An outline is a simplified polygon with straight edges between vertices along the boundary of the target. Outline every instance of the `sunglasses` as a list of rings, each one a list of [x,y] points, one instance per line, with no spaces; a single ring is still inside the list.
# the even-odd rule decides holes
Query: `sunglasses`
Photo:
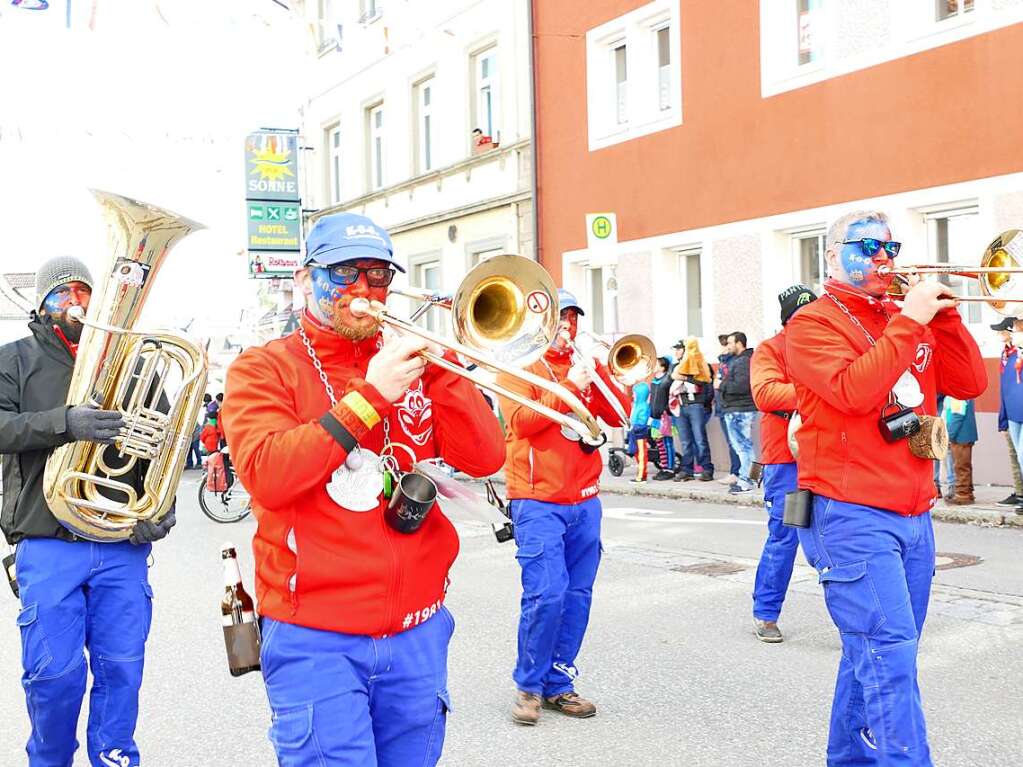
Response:
[[[365,274],[369,286],[376,288],[387,287],[392,281],[396,271],[388,267],[376,267],[368,268],[342,264],[332,266],[315,265],[316,268],[326,271],[329,279],[334,285],[351,286],[358,281],[360,274]]]
[[[889,258],[894,259],[898,254],[901,248],[902,243],[895,241],[883,241],[872,238],[863,238],[858,240],[844,241],[840,244],[859,244],[863,255],[870,257],[875,256],[883,246]]]

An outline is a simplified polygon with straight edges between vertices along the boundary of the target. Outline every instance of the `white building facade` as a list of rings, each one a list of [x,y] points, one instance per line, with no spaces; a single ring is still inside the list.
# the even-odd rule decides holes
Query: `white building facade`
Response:
[[[302,85],[307,97],[303,112],[303,195],[305,207],[321,214],[344,210],[365,215],[391,232],[397,254],[407,268],[409,285],[452,292],[467,270],[486,257],[504,252],[534,256],[531,83],[528,4],[523,0],[440,0],[431,3],[361,0],[307,0],[299,9],[310,26],[314,60]],[[446,318],[435,313],[423,320],[438,329],[447,328]]]

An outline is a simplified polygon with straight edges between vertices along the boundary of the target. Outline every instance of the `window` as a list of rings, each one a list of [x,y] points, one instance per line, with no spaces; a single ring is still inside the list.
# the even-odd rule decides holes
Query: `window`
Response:
[[[384,140],[384,108],[382,103],[367,109],[368,121],[368,135],[369,143],[368,150],[369,186],[372,191],[384,187],[384,155],[385,151]]]
[[[612,47],[612,53],[614,64],[615,86],[614,90],[616,102],[616,120],[619,125],[628,123],[627,80],[627,46],[623,43]]]
[[[954,210],[925,214],[928,227],[928,251],[931,263],[979,263],[986,241],[979,228],[977,208],[972,207]],[[940,275],[940,281],[949,286],[957,296],[980,296],[980,284],[976,279],[952,275]],[[959,310],[966,323],[978,323],[982,321],[981,302],[960,303]]]
[[[798,265],[799,282],[809,287],[818,295],[822,294],[823,282],[827,273],[827,269],[825,261],[825,232],[804,233],[794,236],[792,241]]]
[[[686,335],[699,337],[703,336],[702,305],[702,290],[701,251],[697,249],[679,252],[678,268],[682,286],[681,294],[685,297],[683,318]]]
[[[589,287],[589,309],[586,316],[590,317],[591,328],[594,333],[601,334],[606,332],[604,304],[604,268],[588,268]]]
[[[433,86],[434,80],[432,77],[419,83],[415,88],[416,131],[417,135],[416,162],[416,173],[423,173],[433,168],[433,125],[432,116]]]
[[[413,264],[411,279],[411,284],[415,287],[423,288],[435,292],[439,292],[441,284],[440,260],[431,260]],[[443,333],[443,320],[447,310],[435,307],[426,311],[417,322],[422,327],[434,333]]]
[[[484,136],[490,137],[497,141],[499,130],[499,97],[497,85],[497,63],[496,48],[491,48],[474,56],[474,75],[475,85],[474,92],[476,127],[483,131]]]
[[[342,26],[339,22],[339,8],[340,0],[318,0],[317,6],[318,38],[319,49],[321,53],[332,49],[341,50]]]
[[[379,0],[360,0],[360,16],[359,21],[362,23],[370,22],[378,18],[382,13],[382,2]]]
[[[505,247],[501,246],[496,248],[476,251],[472,252],[470,258],[471,263],[469,268],[474,267],[480,263],[498,255],[503,255],[506,251]]]
[[[968,13],[974,11],[974,0],[935,0],[935,21],[941,21]]]
[[[820,18],[820,6],[821,0],[796,0],[797,6],[797,15],[798,65],[802,66],[818,60],[820,56],[817,37],[817,28]]]
[[[664,27],[656,31],[657,43],[658,106],[661,111],[671,109],[671,64],[670,41],[670,27]]]
[[[328,198],[330,204],[338,204],[341,200],[341,131],[339,123],[326,129],[327,165]]]

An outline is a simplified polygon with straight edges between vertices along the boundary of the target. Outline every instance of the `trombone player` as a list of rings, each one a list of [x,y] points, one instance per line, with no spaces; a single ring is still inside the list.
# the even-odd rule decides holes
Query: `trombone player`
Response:
[[[302,267],[294,277],[307,305],[296,333],[247,350],[229,367],[222,415],[235,469],[251,495],[258,526],[253,543],[262,634],[261,665],[273,717],[269,735],[281,765],[435,765],[441,756],[448,708],[447,653],[455,623],[444,604],[449,572],[460,546],[453,526],[438,509],[426,512],[417,529],[408,529],[388,513],[398,477],[412,468],[411,462],[438,456],[470,474],[482,477],[496,472],[504,461],[499,423],[476,387],[462,376],[424,362],[420,352],[436,351],[429,342],[410,335],[383,336],[377,319],[352,309],[358,298],[385,303],[395,271],[405,271],[395,257],[389,234],[365,217],[341,212],[319,218],[309,233]]]
[[[139,751],[134,738],[146,642],[152,615],[153,594],[148,581],[147,561],[153,542],[166,536],[176,521],[173,510],[159,522],[140,521],[127,541],[101,543],[86,541],[61,525],[48,508],[43,491],[44,468],[52,449],[77,440],[110,445],[123,425],[120,413],[83,406],[67,407],[66,402],[83,326],[67,315],[72,306],[88,310],[94,283],[87,267],[77,259],[59,256],[44,263],[36,274],[37,308],[28,324],[31,336],[0,347],[0,451],[3,457],[4,488],[2,527],[8,543],[16,545],[16,582],[22,606],[17,621],[22,640],[23,677],[31,730],[26,749],[30,767],[70,766],[77,748],[76,729],[87,680],[85,648],[93,674],[87,733],[88,758],[93,766],[139,765]],[[136,466],[122,479],[141,491],[141,470]]]
[[[523,588],[518,636],[518,657],[513,677],[518,689],[511,718],[522,725],[536,725],[542,706],[579,719],[595,715],[597,706],[575,693],[576,658],[584,638],[600,556],[601,505],[598,495],[602,460],[597,448],[525,407],[502,396],[501,405],[508,431],[506,477]],[[620,413],[628,417],[631,404],[600,362],[572,358],[582,308],[571,292],[558,290],[560,323],[548,351],[527,370],[564,387],[580,398],[592,414],[615,426],[622,425]],[[500,374],[497,382],[526,397],[565,411],[565,407],[548,394],[506,374]],[[591,369],[602,379],[603,387],[594,386]],[[607,400],[601,388],[618,401]]]

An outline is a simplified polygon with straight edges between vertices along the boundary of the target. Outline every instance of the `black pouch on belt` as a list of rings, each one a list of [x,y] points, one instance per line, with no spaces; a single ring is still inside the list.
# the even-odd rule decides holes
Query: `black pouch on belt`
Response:
[[[786,494],[783,521],[783,526],[802,528],[810,528],[814,494],[810,490],[800,489]]]

